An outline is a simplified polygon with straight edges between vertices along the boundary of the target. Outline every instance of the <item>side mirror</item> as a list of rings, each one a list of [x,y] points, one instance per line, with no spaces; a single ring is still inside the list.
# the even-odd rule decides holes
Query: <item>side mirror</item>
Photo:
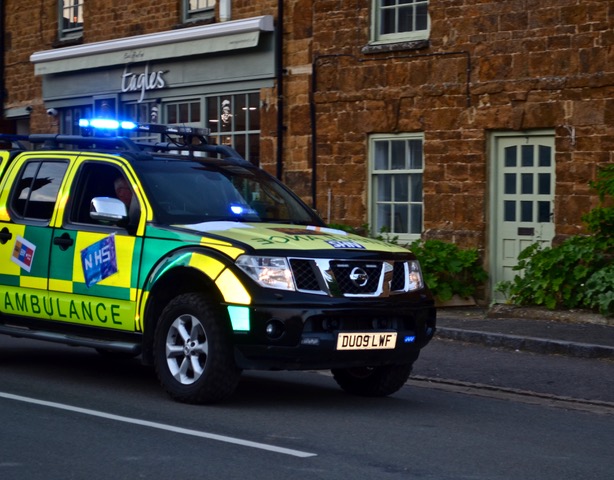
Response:
[[[92,199],[90,206],[90,217],[95,220],[100,221],[114,223],[116,224],[128,220],[128,214],[125,204],[119,199],[107,197],[96,197]]]

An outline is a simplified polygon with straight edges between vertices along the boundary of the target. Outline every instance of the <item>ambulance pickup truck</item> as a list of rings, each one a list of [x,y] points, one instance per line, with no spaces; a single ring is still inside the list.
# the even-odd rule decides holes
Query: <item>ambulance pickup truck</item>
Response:
[[[387,396],[399,390],[408,379],[413,364],[436,331],[436,311],[415,256],[403,248],[331,228],[285,186],[228,147],[208,143],[206,130],[158,125],[124,125],[112,134],[100,132],[95,121],[82,121],[82,135],[34,134],[22,137],[0,134],[0,334],[93,348],[105,355],[140,357],[145,364],[153,366],[163,388],[177,401],[206,404],[226,400],[234,393],[243,369],[278,370],[331,370],[334,379],[345,392],[366,396]],[[153,139],[147,142],[132,140],[125,129],[133,128]]]

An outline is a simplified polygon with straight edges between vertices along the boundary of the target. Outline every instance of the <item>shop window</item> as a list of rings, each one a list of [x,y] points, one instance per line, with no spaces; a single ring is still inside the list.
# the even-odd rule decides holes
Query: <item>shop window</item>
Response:
[[[83,33],[83,12],[84,0],[59,0],[59,38],[62,40],[82,37]]]
[[[60,121],[60,133],[71,135],[79,135],[82,131],[78,125],[79,119],[85,118],[89,119],[92,118],[92,105],[84,105],[82,106],[69,107],[58,109],[58,113]]]
[[[211,129],[211,137],[217,144],[228,145],[236,149],[242,156],[255,165],[259,165],[260,143],[260,117],[259,94],[257,92],[207,97],[205,101],[206,122],[205,126]]]
[[[385,231],[397,237],[401,240],[408,241],[419,238],[423,228],[423,174],[424,170],[423,149],[423,136],[414,134],[409,135],[375,135],[370,138],[370,152],[369,156],[370,172],[370,224],[375,235]]]
[[[123,107],[123,114],[121,118],[127,120],[140,124],[155,124],[160,123],[160,103],[157,101],[145,101],[143,102],[126,103]],[[159,140],[159,134],[148,135],[141,132],[131,132],[125,134],[134,140],[143,141],[154,141]]]
[[[213,18],[215,14],[215,10],[216,0],[183,0],[184,21],[199,20]]]
[[[428,39],[430,27],[430,24],[428,12],[429,0],[372,0],[373,15],[372,32],[371,38],[374,43],[389,43],[422,40]]]

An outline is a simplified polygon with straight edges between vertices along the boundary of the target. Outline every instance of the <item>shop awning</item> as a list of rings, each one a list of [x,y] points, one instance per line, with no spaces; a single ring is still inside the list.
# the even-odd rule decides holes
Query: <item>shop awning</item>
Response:
[[[182,57],[250,48],[258,45],[261,32],[269,32],[274,30],[273,16],[268,15],[248,19],[224,22],[169,31],[123,38],[109,41],[90,43],[76,46],[43,51],[33,53],[30,58],[35,67],[35,75],[43,75],[129,64],[133,62],[145,62],[156,60],[176,59]]]

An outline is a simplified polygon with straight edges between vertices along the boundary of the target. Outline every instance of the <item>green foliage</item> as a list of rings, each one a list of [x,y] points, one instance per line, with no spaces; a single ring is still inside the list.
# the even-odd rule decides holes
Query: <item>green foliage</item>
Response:
[[[504,293],[512,303],[522,305],[543,305],[549,309],[564,308],[583,308],[594,309],[605,315],[614,315],[614,208],[607,206],[610,197],[614,196],[614,164],[608,166],[600,171],[596,182],[591,182],[591,186],[598,192],[601,204],[583,217],[591,236],[572,236],[556,247],[541,248],[539,244],[533,244],[520,254],[515,269],[522,272],[510,282],[502,282],[496,286],[497,290]]]
[[[477,249],[461,249],[455,244],[438,240],[418,240],[411,243],[408,247],[416,256],[420,262],[425,281],[433,293],[439,300],[444,301],[451,299],[455,294],[465,298],[474,295],[477,289],[487,280],[488,276],[482,267]]]

